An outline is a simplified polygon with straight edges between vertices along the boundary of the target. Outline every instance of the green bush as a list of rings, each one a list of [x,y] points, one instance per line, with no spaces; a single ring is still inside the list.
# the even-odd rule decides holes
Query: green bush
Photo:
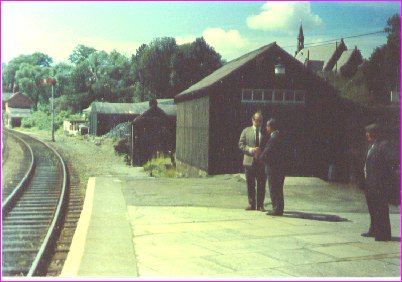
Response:
[[[173,178],[177,177],[175,166],[171,163],[171,159],[170,156],[166,156],[162,154],[156,154],[158,155],[154,157],[146,163],[144,165],[144,170],[150,174],[150,176],[161,177]]]
[[[52,121],[51,116],[42,111],[35,111],[37,112],[33,112],[31,116],[22,120],[22,126],[25,127],[35,127],[41,130],[51,130],[51,123]]]
[[[48,113],[44,111],[39,110],[34,112],[33,112],[31,116],[27,118],[22,119],[21,125],[25,128],[30,128],[35,127],[39,129],[40,130],[51,130],[52,121],[52,117],[51,113]],[[75,118],[80,116],[72,115],[71,115],[69,111],[61,111],[59,112],[55,112],[54,123],[55,130],[57,130],[62,127],[64,120],[71,118]]]
[[[21,126],[25,128],[31,128],[35,126],[34,121],[35,120],[30,117],[27,118],[23,118],[21,121]]]

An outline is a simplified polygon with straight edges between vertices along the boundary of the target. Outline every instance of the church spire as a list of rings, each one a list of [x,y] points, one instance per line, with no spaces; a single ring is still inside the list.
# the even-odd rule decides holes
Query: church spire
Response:
[[[304,37],[302,25],[302,22],[300,22],[299,34],[297,38],[297,49],[296,54],[301,51],[304,47]]]

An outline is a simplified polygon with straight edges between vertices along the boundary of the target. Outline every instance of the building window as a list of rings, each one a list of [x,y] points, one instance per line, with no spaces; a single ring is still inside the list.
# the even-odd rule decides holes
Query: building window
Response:
[[[273,97],[273,90],[268,90],[270,89],[264,91],[264,101],[270,101],[268,102],[272,101]]]
[[[242,92],[242,100],[245,101],[252,101],[252,94],[253,90],[249,89],[244,89]]]
[[[253,101],[262,101],[263,99],[263,91],[259,89],[255,90],[253,90]]]
[[[277,103],[288,104],[305,104],[305,91],[301,90],[296,90],[270,89],[242,89],[242,103],[274,103],[279,104]]]
[[[283,102],[284,99],[283,98],[284,95],[282,94],[284,94],[283,91],[278,91],[277,89],[274,93],[274,101],[277,102]]]

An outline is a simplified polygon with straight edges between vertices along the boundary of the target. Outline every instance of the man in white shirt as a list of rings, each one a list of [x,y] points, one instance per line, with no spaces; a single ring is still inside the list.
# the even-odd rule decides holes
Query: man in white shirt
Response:
[[[239,142],[239,147],[242,151],[244,155],[243,161],[243,165],[245,169],[249,205],[245,210],[256,210],[265,211],[264,207],[265,193],[266,178],[264,164],[263,162],[257,159],[263,148],[263,144],[265,144],[266,134],[262,129],[263,117],[261,113],[257,112],[252,117],[252,126],[246,128],[242,131]],[[257,193],[255,192],[257,187]]]

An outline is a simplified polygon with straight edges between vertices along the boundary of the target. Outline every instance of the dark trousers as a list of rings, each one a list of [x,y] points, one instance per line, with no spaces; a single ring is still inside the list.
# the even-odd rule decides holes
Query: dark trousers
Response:
[[[264,208],[265,193],[266,177],[264,169],[264,165],[260,163],[254,162],[252,166],[245,166],[245,173],[246,179],[249,205],[254,208]],[[257,187],[257,194],[256,191],[256,185]]]
[[[376,240],[391,240],[391,230],[389,214],[389,208],[387,199],[385,194],[380,191],[369,187],[365,192],[366,198],[367,203],[370,216],[370,227],[368,232],[375,235]]]
[[[266,166],[266,174],[268,179],[268,183],[271,201],[272,205],[272,209],[273,213],[282,215],[284,210],[284,201],[283,188],[285,177],[284,170],[280,168],[276,169],[271,167]]]

